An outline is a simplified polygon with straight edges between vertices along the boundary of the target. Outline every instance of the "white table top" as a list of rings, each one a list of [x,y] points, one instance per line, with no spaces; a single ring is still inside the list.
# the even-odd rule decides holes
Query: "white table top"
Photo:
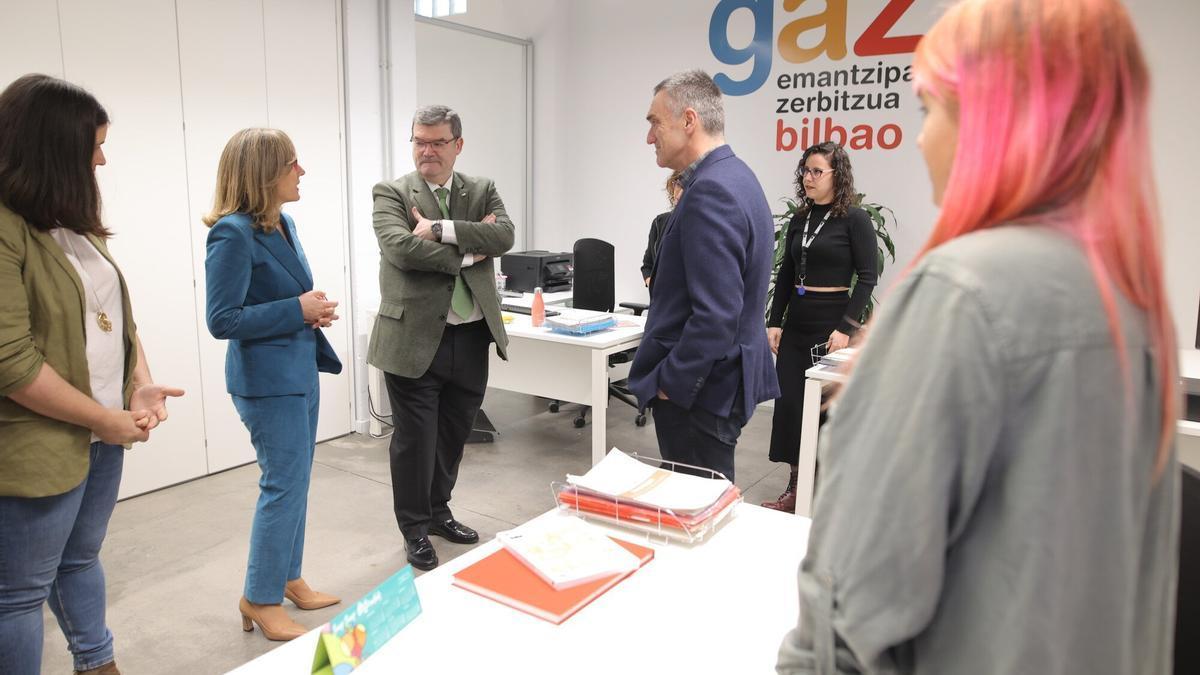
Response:
[[[1200,350],[1192,349],[1180,349],[1179,354],[1179,365],[1180,377],[1190,393],[1200,393]],[[847,376],[837,371],[836,367],[825,365],[816,365],[806,371],[806,378],[828,381],[844,381]]]
[[[798,619],[797,572],[807,544],[810,519],[742,504],[709,540],[694,547],[648,542],[655,550],[655,559],[558,626],[451,585],[452,574],[498,549],[494,539],[418,578],[416,582],[423,613],[355,671],[356,675],[408,672],[517,673],[527,674],[696,673],[773,673],[778,644]],[[234,670],[243,675],[308,672],[319,634],[314,630]],[[614,529],[615,533],[635,541],[638,534]],[[552,511],[539,517],[562,517]]]
[[[1193,394],[1200,393],[1200,350],[1192,349],[1180,349],[1179,366],[1180,376],[1186,391]]]
[[[597,349],[602,349],[638,340],[644,332],[645,317],[622,314],[611,314],[619,322],[616,327],[583,336],[578,336],[555,333],[545,326],[534,328],[530,316],[513,312],[501,312],[505,316],[510,316],[514,319],[504,326],[510,337],[521,337],[582,346]],[[560,313],[557,318],[590,317],[601,316],[607,313],[556,306],[552,309]]]

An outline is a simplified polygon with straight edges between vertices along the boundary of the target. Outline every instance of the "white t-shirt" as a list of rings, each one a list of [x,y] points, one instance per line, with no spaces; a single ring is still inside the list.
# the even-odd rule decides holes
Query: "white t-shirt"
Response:
[[[123,394],[125,355],[125,343],[122,290],[117,271],[86,237],[64,228],[54,228],[50,233],[75,269],[84,287],[86,352],[92,398],[105,408],[120,409],[124,407]],[[97,316],[101,309],[112,323],[112,332],[106,332],[100,328]]]

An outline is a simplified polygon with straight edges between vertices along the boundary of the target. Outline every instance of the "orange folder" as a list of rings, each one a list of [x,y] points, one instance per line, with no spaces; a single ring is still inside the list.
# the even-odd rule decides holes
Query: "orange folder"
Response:
[[[452,575],[454,585],[515,608],[555,624],[561,623],[635,571],[616,574],[564,589],[556,589],[502,546],[498,551]],[[654,558],[654,550],[613,537],[612,539],[638,557],[642,566]]]
[[[691,530],[721,512],[740,497],[740,490],[735,486],[731,486],[717,502],[702,512],[691,516],[677,516],[668,511],[636,504],[626,501],[619,501],[575,488],[567,488],[558,493],[557,498],[560,504],[583,511],[617,519],[684,530]]]

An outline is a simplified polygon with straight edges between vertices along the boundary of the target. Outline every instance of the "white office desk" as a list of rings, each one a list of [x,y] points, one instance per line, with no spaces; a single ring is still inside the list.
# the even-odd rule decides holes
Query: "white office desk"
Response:
[[[1200,471],[1200,421],[1182,419],[1177,422],[1177,448],[1181,462]],[[1190,349],[1180,349],[1179,368],[1182,387],[1185,393],[1193,396],[1200,394],[1200,350]]]
[[[492,350],[488,386],[548,398],[588,405],[592,407],[592,457],[594,465],[602,459],[608,450],[606,443],[606,416],[609,378],[607,356],[635,347],[641,342],[645,318],[629,315],[613,315],[619,323],[618,327],[585,336],[572,336],[553,333],[546,327],[534,328],[528,315],[504,313],[514,318],[506,327],[509,339],[507,362],[501,360]],[[563,317],[599,315],[603,313],[555,306]]]
[[[521,393],[591,406],[592,410],[592,459],[594,465],[606,455],[606,419],[609,377],[607,355],[634,348],[640,343],[646,317],[614,313],[619,327],[580,337],[556,334],[545,328],[533,328],[530,316],[512,312],[501,313],[514,319],[504,326],[509,337],[508,362],[499,359],[494,350],[489,350],[490,356],[488,386]],[[375,408],[385,416],[391,414],[382,373],[373,367],[368,366],[368,391]],[[553,310],[564,316],[594,316],[602,313],[554,305]],[[372,418],[370,425],[371,434],[382,434],[382,426]],[[555,298],[555,302],[570,300],[569,290],[564,298]],[[375,319],[375,311],[367,314],[372,326]]]
[[[844,382],[846,377],[833,367],[818,365],[806,370],[806,377],[802,413],[796,494],[796,515],[811,516],[815,482],[818,434],[822,393],[829,384]]]
[[[815,366],[806,371],[799,459],[796,514],[810,516],[814,489],[814,481],[821,396],[823,389],[831,383],[845,382],[846,376],[827,366]],[[1200,466],[1200,444],[1190,439],[1200,438],[1200,422],[1181,419],[1177,423],[1177,433],[1181,440],[1179,451],[1182,462],[1195,466]],[[1181,384],[1185,392],[1200,395],[1200,349],[1181,349],[1179,353],[1179,367]]]
[[[404,673],[506,673],[568,675],[628,673],[773,673],[779,643],[798,618],[797,570],[806,549],[810,520],[743,503],[709,540],[693,547],[648,542],[655,550],[655,559],[558,626],[451,585],[452,574],[499,549],[494,539],[416,579],[423,613],[353,672],[357,675]],[[319,632],[314,630],[232,671],[241,675],[309,672]],[[636,533],[613,529],[614,534],[645,543]],[[553,512],[538,517],[557,517]]]

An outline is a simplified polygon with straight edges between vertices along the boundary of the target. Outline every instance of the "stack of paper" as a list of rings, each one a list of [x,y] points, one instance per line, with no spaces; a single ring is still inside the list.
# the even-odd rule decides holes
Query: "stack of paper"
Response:
[[[548,582],[542,569],[534,567],[513,552],[506,542],[502,548],[453,575],[453,584],[459,587],[517,609],[555,624],[560,624],[595,599],[616,585],[654,557],[653,549],[615,538],[606,538],[609,543],[620,550],[628,559],[616,566],[619,570],[560,587]],[[546,562],[540,554],[530,554],[530,546],[517,545],[530,560]],[[540,528],[542,523],[531,521],[530,533]],[[553,519],[578,519],[557,513]],[[565,576],[571,577],[583,570],[575,570]],[[560,569],[550,564],[548,570]],[[552,560],[557,555],[551,554],[547,558]]]
[[[617,323],[613,315],[605,314],[600,316],[578,317],[559,317],[545,320],[545,325],[555,332],[570,335],[585,335],[615,327]]]
[[[567,588],[605,576],[633,571],[639,567],[639,559],[603,533],[598,527],[567,514],[558,514],[557,517],[540,518],[512,530],[498,533],[497,538],[503,546],[556,589]]]
[[[698,532],[714,525],[726,516],[740,499],[740,490],[725,478],[707,478],[675,472],[649,465],[614,448],[606,457],[583,476],[567,475],[568,487],[558,492],[557,499],[560,504],[586,515],[597,516],[620,523],[631,523],[678,530],[688,533]]]

